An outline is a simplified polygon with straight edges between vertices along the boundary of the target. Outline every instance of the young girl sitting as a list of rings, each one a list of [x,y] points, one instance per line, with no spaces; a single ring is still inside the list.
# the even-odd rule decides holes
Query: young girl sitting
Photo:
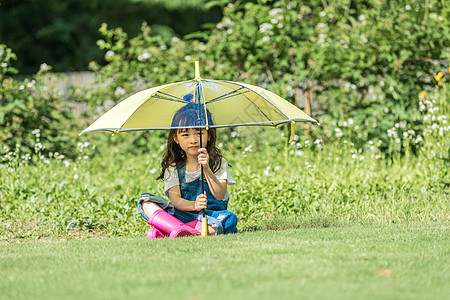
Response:
[[[170,202],[163,198],[144,192],[138,202],[139,213],[154,227],[149,229],[147,237],[150,239],[168,236],[172,238],[200,234],[201,230],[202,209],[206,209],[206,213],[209,235],[237,233],[237,216],[231,211],[227,210],[229,195],[226,185],[232,185],[236,183],[228,171],[228,164],[216,147],[216,128],[202,129],[202,145],[200,145],[200,130],[196,128],[199,118],[198,114],[202,112],[195,103],[189,103],[177,111],[172,121],[172,127],[179,127],[179,129],[171,129],[168,136],[166,152],[161,164],[161,173],[158,179],[164,179],[165,194],[169,197]],[[204,194],[202,194],[201,167],[203,165],[204,179]],[[209,124],[213,124],[210,112],[206,111]],[[192,98],[192,94],[185,96],[185,100]]]

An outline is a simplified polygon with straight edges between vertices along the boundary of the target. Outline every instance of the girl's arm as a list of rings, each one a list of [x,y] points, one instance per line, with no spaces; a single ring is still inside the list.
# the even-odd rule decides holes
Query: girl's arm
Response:
[[[204,168],[204,171],[205,177],[208,183],[208,185],[212,193],[216,200],[221,200],[224,198],[227,188],[227,181],[226,179],[222,180],[217,179],[217,178],[214,174],[209,167],[208,168]]]
[[[178,185],[174,186],[168,190],[169,198],[171,202],[174,206],[177,209],[183,211],[197,211],[207,207],[207,200],[206,195],[198,195],[195,201],[190,201],[182,198],[181,195],[180,187],[181,186]]]
[[[212,193],[216,200],[221,200],[224,198],[227,188],[227,180],[219,180],[212,171],[209,166],[209,156],[207,151],[204,147],[199,149],[198,162],[199,164],[203,165],[203,170],[208,183],[208,185]]]

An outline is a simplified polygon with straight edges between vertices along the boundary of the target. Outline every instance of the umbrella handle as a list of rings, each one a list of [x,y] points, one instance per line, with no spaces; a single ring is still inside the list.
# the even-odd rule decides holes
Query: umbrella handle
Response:
[[[201,236],[207,236],[208,230],[207,218],[205,217],[203,217],[202,220],[202,227]]]

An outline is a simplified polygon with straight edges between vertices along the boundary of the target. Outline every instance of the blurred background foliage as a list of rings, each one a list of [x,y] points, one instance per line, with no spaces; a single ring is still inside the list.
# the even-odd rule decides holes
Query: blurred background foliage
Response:
[[[419,151],[428,125],[420,109],[420,93],[439,89],[448,76],[450,46],[449,7],[445,1],[432,0],[392,1],[369,0],[249,1],[137,1],[1,1],[0,42],[8,45],[1,48],[0,109],[0,137],[9,150],[20,144],[30,151],[36,151],[36,142],[43,144],[43,153],[64,152],[69,156],[77,142],[93,139],[89,136],[79,138],[75,135],[106,110],[132,93],[151,86],[194,78],[194,60],[200,60],[202,77],[246,82],[267,88],[296,104],[322,123],[323,127],[296,127],[301,139],[319,140],[323,142],[350,143],[362,152],[369,145],[377,145],[384,157]],[[51,84],[48,71],[63,71],[88,69],[95,73],[95,86],[74,88],[64,95]],[[161,132],[121,135],[122,141],[129,146],[130,151],[144,151],[152,137],[160,138]],[[74,117],[68,103],[83,103],[87,107],[83,114]],[[35,69],[39,65],[39,70],[30,79],[20,80],[15,74]],[[110,143],[109,134],[92,134],[97,142]],[[437,124],[448,136],[448,124],[444,117]],[[444,115],[442,111],[434,111],[436,118]],[[35,130],[40,130],[39,142],[36,138]],[[448,143],[440,146],[448,150]]]
[[[0,43],[7,44],[17,54],[18,58],[14,65],[20,73],[33,74],[39,69],[40,64],[44,62],[54,67],[54,71],[61,72],[86,70],[89,62],[93,60],[103,63],[104,53],[95,45],[100,36],[98,29],[102,23],[107,23],[113,27],[120,27],[131,36],[138,34],[141,22],[145,21],[152,25],[155,34],[159,35],[165,42],[176,36],[181,37],[187,34],[200,30],[202,24],[212,22],[217,23],[221,18],[221,10],[217,7],[209,9],[205,8],[205,0],[173,0],[169,1],[155,0],[92,0],[88,1],[80,0],[2,0],[0,7]]]

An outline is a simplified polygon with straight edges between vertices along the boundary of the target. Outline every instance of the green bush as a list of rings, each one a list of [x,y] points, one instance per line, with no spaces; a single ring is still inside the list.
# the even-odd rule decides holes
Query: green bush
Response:
[[[51,88],[51,84],[45,80],[44,74],[51,67],[43,65],[41,70],[33,79],[17,80],[10,76],[18,72],[11,65],[12,61],[16,59],[16,55],[4,45],[0,45],[0,139],[2,147],[0,153],[15,153],[15,155],[23,155],[35,153],[48,155],[50,153],[57,155],[63,152],[67,155],[73,156],[75,151],[73,135],[71,129],[71,116],[68,109],[57,92]]]
[[[448,66],[450,35],[448,20],[449,8],[439,1],[329,1],[306,1],[260,1],[253,3],[229,4],[223,8],[223,19],[214,27],[205,32],[191,35],[182,40],[174,39],[166,45],[159,37],[151,35],[151,28],[144,23],[141,34],[131,39],[120,29],[108,29],[105,24],[100,30],[105,39],[99,41],[99,46],[107,51],[106,58],[108,65],[101,67],[91,64],[98,73],[104,88],[95,96],[90,98],[91,103],[98,105],[107,99],[117,102],[136,90],[151,86],[193,78],[193,60],[201,60],[202,77],[209,78],[241,81],[266,87],[301,107],[307,93],[314,93],[312,116],[319,119],[324,127],[314,133],[323,140],[348,140],[361,149],[369,142],[379,143],[384,153],[390,155],[388,130],[398,124],[407,124],[401,127],[406,131],[420,132],[421,125],[418,96],[420,91],[433,86],[435,82],[429,70],[438,70]],[[413,138],[408,146],[403,145],[399,151],[411,150],[418,151]]]

